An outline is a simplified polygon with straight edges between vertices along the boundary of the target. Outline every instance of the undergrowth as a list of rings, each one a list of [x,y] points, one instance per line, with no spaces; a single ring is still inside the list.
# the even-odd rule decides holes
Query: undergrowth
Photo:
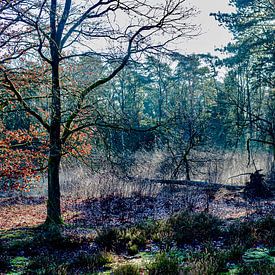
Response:
[[[235,221],[229,226],[224,222],[206,213],[193,213],[185,211],[173,216],[166,220],[153,221],[149,220],[131,227],[111,228],[106,228],[98,232],[97,237],[81,237],[76,234],[66,235],[61,231],[45,231],[38,229],[5,231],[0,234],[0,273],[5,274],[9,272],[19,270],[25,274],[72,274],[99,273],[108,270],[114,274],[138,274],[142,272],[147,275],[172,274],[274,274],[274,232],[275,224],[274,219],[270,216],[260,220],[247,222]],[[122,254],[140,259],[138,263],[132,263],[127,260],[117,260]],[[142,260],[142,253],[146,253],[151,256],[146,260]],[[117,261],[123,263],[117,265]]]

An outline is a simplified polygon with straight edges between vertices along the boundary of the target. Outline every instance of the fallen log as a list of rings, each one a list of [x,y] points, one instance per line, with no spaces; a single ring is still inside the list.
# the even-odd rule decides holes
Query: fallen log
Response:
[[[159,179],[142,178],[140,177],[127,176],[126,179],[130,181],[135,181],[143,183],[152,183],[152,184],[156,183],[174,185],[182,185],[195,187],[206,188],[204,189],[216,191],[222,188],[224,188],[228,190],[237,191],[245,188],[245,186],[243,185],[232,185],[220,183],[215,183],[200,181],[179,180]]]

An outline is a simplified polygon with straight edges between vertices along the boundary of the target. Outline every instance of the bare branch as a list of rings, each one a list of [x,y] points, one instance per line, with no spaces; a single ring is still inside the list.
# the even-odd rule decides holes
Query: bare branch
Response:
[[[13,83],[9,78],[7,74],[2,67],[0,69],[3,73],[4,74],[5,82],[7,82],[8,86],[7,88],[14,93],[14,94],[19,102],[21,103],[25,110],[27,112],[34,117],[42,124],[44,128],[48,131],[50,130],[50,127],[46,121],[36,112],[30,108],[23,98],[20,93],[16,88]]]

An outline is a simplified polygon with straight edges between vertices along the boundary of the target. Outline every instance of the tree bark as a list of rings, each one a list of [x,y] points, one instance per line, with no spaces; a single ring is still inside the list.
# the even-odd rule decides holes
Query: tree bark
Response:
[[[51,40],[50,44],[51,56],[52,90],[52,94],[50,130],[50,148],[48,164],[48,192],[47,213],[46,224],[53,224],[57,225],[62,223],[61,213],[60,198],[61,197],[60,192],[59,171],[60,165],[62,148],[61,147],[61,97],[60,88],[59,65],[60,60],[59,55],[60,38],[57,38],[62,35],[56,32],[56,10],[57,4],[56,0],[52,0],[51,3],[50,24],[51,28]]]
[[[52,108],[51,113],[50,136],[50,149],[48,165],[48,193],[47,216],[46,223],[50,223],[59,224],[62,222],[61,216],[60,201],[60,190],[59,175],[59,171],[61,156],[61,139],[60,135],[61,117],[61,104],[60,95],[59,72],[58,56],[57,59],[53,59],[52,66]]]
[[[51,112],[50,135],[50,149],[48,165],[48,193],[47,216],[46,223],[51,223],[58,224],[62,223],[61,215],[60,202],[60,192],[59,171],[61,156],[61,105],[59,75],[59,66],[58,53],[53,50],[52,55],[53,59],[52,66],[52,108]]]
[[[60,201],[60,192],[59,171],[61,156],[61,138],[60,134],[61,118],[61,106],[60,95],[59,72],[59,66],[58,61],[53,61],[52,66],[52,108],[51,113],[50,136],[50,149],[48,165],[48,193],[47,216],[46,223],[50,223],[59,224],[62,222],[61,216]]]
[[[185,168],[186,174],[186,180],[188,181],[192,180],[190,178],[190,169],[188,160],[186,154],[184,157]]]
[[[47,215],[46,224],[61,224],[62,222],[61,216],[60,199],[59,175],[60,157],[61,156],[56,156],[50,155],[49,159],[48,174],[48,194],[47,211]]]

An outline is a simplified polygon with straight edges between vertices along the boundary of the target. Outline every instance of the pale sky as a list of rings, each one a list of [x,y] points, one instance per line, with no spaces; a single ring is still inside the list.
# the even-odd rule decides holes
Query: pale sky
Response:
[[[233,12],[234,8],[228,4],[229,0],[185,0],[185,4],[188,6],[194,6],[199,12],[196,17],[191,17],[188,21],[192,23],[190,24],[201,25],[201,34],[196,37],[192,37],[192,39],[183,38],[178,40],[178,42],[173,43],[173,49],[183,54],[202,53],[209,53],[213,55],[217,55],[221,57],[223,55],[219,52],[215,52],[215,48],[221,48],[226,45],[232,39],[232,35],[228,31],[227,29],[219,25],[218,21],[215,20],[213,16],[209,16],[210,13],[220,12]],[[102,50],[106,49],[106,44],[103,39],[98,39],[92,42],[93,48],[97,49]],[[123,14],[120,16],[112,18],[120,23],[117,25],[121,24],[127,26],[129,22],[127,18],[124,20]],[[148,0],[156,4],[155,1],[161,1],[159,0]],[[89,47],[91,45],[88,43]],[[78,0],[74,0],[77,2]]]
[[[215,49],[224,46],[232,39],[232,35],[223,27],[218,25],[220,24],[213,17],[208,15],[212,12],[219,12],[217,11],[226,12],[230,12],[235,11],[233,7],[228,5],[229,0],[186,0],[186,4],[187,3],[196,7],[201,11],[199,15],[191,21],[201,25],[201,35],[191,40],[186,41],[182,47],[181,51],[189,53],[209,53],[218,55],[218,53],[213,51]]]

